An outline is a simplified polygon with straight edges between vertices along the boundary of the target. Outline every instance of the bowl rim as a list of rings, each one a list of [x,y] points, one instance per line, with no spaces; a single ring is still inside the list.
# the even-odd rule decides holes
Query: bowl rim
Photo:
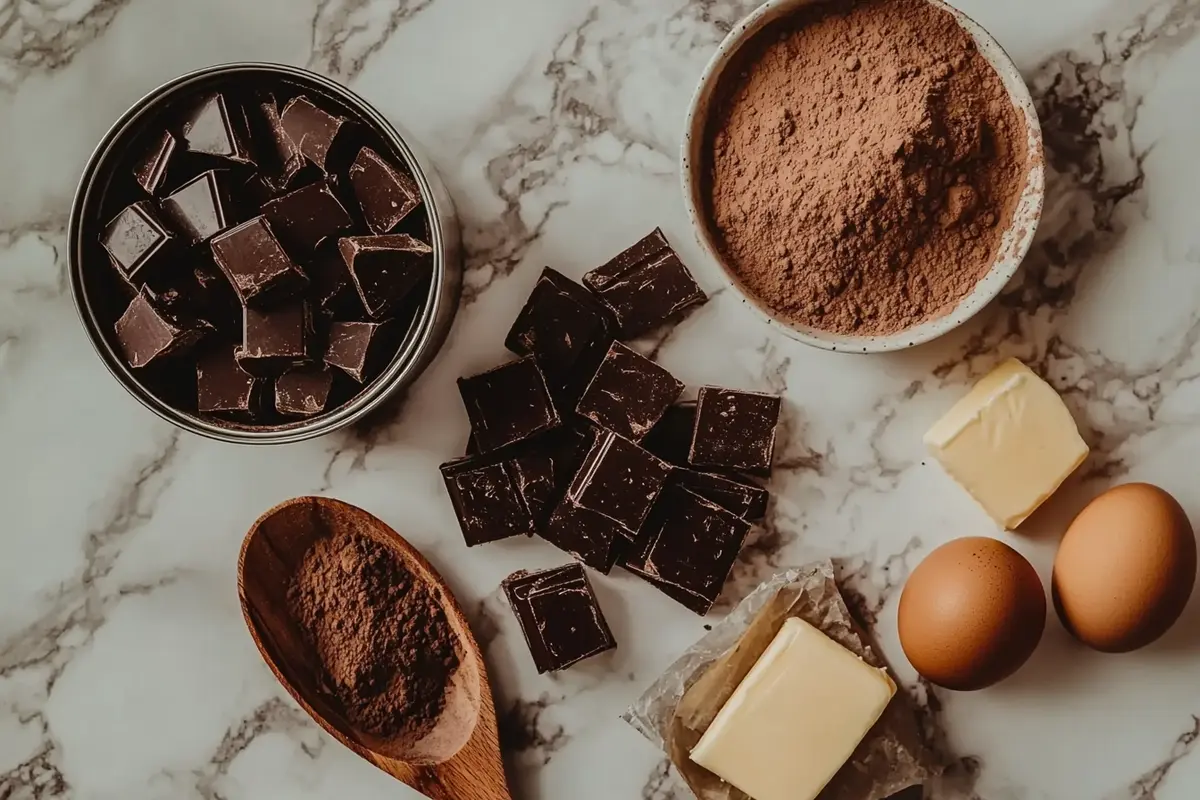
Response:
[[[911,348],[931,341],[965,324],[996,298],[1018,270],[1033,243],[1042,214],[1045,196],[1045,163],[1042,130],[1031,94],[1011,57],[985,29],[961,11],[940,0],[923,1],[950,14],[972,38],[1000,78],[1016,108],[1024,114],[1027,139],[1027,177],[1010,225],[991,268],[951,311],[894,334],[867,336],[845,335],[796,324],[773,312],[765,303],[746,288],[725,262],[710,230],[702,196],[701,159],[711,106],[719,80],[737,52],[762,29],[805,5],[833,0],[768,0],[735,25],[719,45],[705,67],[690,100],[680,150],[680,177],[684,203],[693,235],[703,251],[738,294],[743,306],[748,306],[765,324],[804,344],[829,351],[861,354],[891,352]]]
[[[307,440],[348,426],[379,407],[394,393],[416,378],[426,365],[421,359],[429,347],[440,348],[437,327],[447,308],[452,316],[457,305],[457,290],[449,298],[444,290],[448,281],[462,284],[456,265],[450,264],[445,237],[458,235],[454,209],[442,207],[447,201],[435,189],[436,174],[411,146],[405,133],[356,92],[332,79],[307,69],[281,63],[244,61],[218,64],[192,70],[161,84],[141,96],[111,125],[89,157],[73,196],[67,228],[67,267],[73,303],[91,344],[111,374],[135,398],[158,416],[184,430],[215,440],[241,444],[284,444]],[[241,73],[268,73],[312,86],[335,97],[366,119],[404,159],[419,187],[429,222],[433,255],[433,275],[420,320],[411,329],[389,364],[369,386],[333,412],[275,427],[259,429],[221,424],[175,408],[147,389],[101,331],[102,326],[92,307],[84,279],[83,234],[85,228],[84,211],[91,204],[93,191],[117,145],[145,116],[196,84]]]

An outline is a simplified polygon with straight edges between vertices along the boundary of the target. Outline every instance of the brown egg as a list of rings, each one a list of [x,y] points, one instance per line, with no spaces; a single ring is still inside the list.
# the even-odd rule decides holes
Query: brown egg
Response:
[[[1056,610],[1065,627],[1084,644],[1103,652],[1127,652],[1145,646],[1162,636],[1179,618],[1192,592],[1197,568],[1197,548],[1193,529],[1181,505],[1166,491],[1145,483],[1132,483],[1111,488],[1090,502],[1070,525],[1060,544],[1053,569],[1052,590]]]
[[[906,656],[921,675],[936,684],[954,690],[968,691],[985,688],[1009,676],[1027,661],[1039,642],[1045,626],[1046,604],[1043,586],[1034,568],[1021,554],[1003,542],[987,537],[968,537],[954,540],[934,550],[914,569],[901,594],[898,613],[899,637]]]

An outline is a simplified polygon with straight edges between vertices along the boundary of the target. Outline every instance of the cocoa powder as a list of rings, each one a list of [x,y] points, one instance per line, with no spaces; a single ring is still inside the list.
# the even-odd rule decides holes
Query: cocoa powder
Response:
[[[390,550],[368,537],[338,531],[312,544],[289,586],[288,605],[323,664],[325,688],[341,705],[348,720],[355,726],[381,738],[404,736],[420,737],[431,730],[444,707],[448,685],[460,659],[456,639],[439,604]]]
[[[800,324],[842,334],[879,335],[897,332],[949,312],[991,268],[1026,182],[1027,160],[1026,128],[997,74],[952,15],[921,0],[835,0],[811,5],[767,28],[743,47],[719,83],[706,136],[704,173],[708,215],[724,258],[746,288],[778,314]]]

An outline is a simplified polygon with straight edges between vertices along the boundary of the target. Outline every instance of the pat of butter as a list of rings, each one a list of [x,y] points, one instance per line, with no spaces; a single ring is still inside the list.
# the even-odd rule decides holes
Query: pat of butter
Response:
[[[885,671],[871,666],[803,620],[790,617],[717,715],[690,754],[690,759],[757,800],[813,800],[846,762],[895,694],[896,686]]]
[[[1044,502],[1085,459],[1089,452],[1065,403],[1053,388],[1020,362],[1011,358],[982,379],[927,432],[924,443],[946,471],[975,498],[992,518],[1008,530],[1017,527]]]

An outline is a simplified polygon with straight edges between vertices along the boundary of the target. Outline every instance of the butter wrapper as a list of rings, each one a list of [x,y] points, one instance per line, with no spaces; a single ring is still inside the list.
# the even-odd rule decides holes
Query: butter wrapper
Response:
[[[670,760],[699,800],[752,800],[747,795],[691,761],[688,754],[789,617],[800,617],[875,667],[886,666],[856,624],[836,584],[833,562],[826,560],[781,572],[759,586],[702,639],[686,651],[625,713],[622,718],[668,754]],[[910,698],[901,688],[852,756],[820,794],[819,800],[883,800],[909,787],[925,783],[941,772],[940,762],[924,742]]]

